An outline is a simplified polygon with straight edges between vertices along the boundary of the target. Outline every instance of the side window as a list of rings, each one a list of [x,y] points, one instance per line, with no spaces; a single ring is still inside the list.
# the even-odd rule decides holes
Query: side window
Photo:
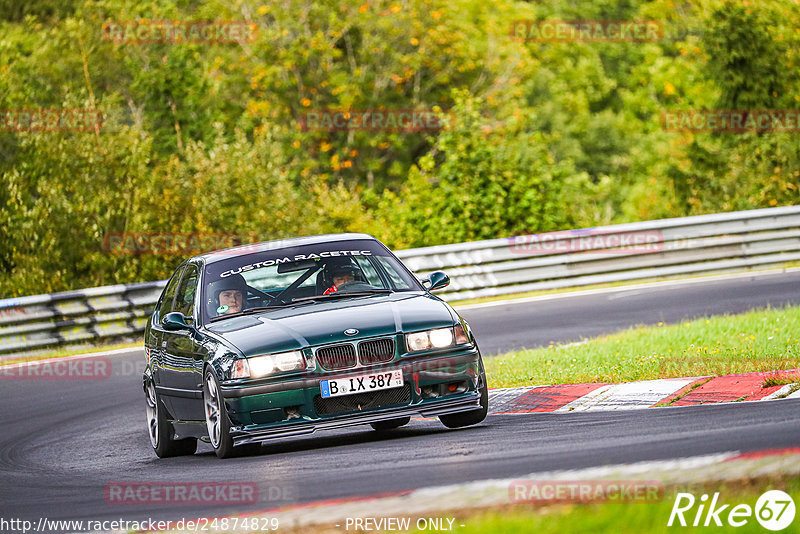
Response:
[[[179,312],[188,317],[193,316],[194,302],[196,291],[198,275],[198,269],[195,265],[189,264],[183,275],[177,294],[174,310]]]
[[[410,289],[411,287],[408,283],[403,280],[397,272],[392,266],[387,258],[382,256],[374,256],[378,260],[386,274],[388,275],[391,280],[394,289]]]
[[[159,310],[159,320],[165,316],[168,313],[172,311],[173,302],[182,273],[185,269],[179,268],[173,275],[166,287],[162,296],[161,304]]]

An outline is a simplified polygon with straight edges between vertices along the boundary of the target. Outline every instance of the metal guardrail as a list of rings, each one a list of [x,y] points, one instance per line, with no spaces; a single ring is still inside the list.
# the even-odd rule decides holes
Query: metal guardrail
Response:
[[[395,252],[420,278],[435,270],[444,269],[451,278],[451,285],[437,294],[449,301],[567,287],[641,279],[729,272],[763,268],[800,260],[800,206],[785,207],[661,220],[403,250]],[[68,292],[0,300],[0,359],[6,355],[32,353],[49,347],[81,344],[86,345],[112,338],[140,335],[166,281],[110,286]]]
[[[91,345],[106,339],[137,335],[143,332],[147,320],[167,281],[155,282],[109,286],[51,294],[0,300],[0,359],[6,354],[23,353],[35,353],[39,349],[58,346]]]
[[[682,275],[720,273],[762,268],[800,260],[800,206],[785,207],[677,218],[482,241],[405,250],[396,253],[408,267],[421,277],[434,270],[444,269],[451,278],[451,286],[437,293],[447,300],[459,300],[558,288]]]

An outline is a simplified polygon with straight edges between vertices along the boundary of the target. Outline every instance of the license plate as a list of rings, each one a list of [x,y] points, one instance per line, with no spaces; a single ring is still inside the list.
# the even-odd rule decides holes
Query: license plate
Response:
[[[395,388],[404,385],[402,370],[391,371],[343,378],[324,380],[320,381],[321,395],[324,398]]]

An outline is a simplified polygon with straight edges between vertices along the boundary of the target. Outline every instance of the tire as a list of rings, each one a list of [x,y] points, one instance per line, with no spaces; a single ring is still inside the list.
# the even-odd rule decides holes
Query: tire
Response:
[[[161,458],[189,455],[195,454],[197,448],[197,438],[189,438],[178,440],[173,440],[174,432],[171,425],[167,420],[165,408],[155,389],[152,379],[147,379],[145,384],[146,412],[148,424],[148,432],[151,444],[157,456]]]
[[[406,417],[371,423],[370,424],[373,429],[377,431],[386,431],[398,428],[403,426],[409,423],[411,418],[410,417]]]
[[[220,393],[219,383],[213,370],[209,366],[204,374],[203,396],[204,410],[208,434],[216,454],[220,458],[229,458],[255,454],[261,450],[261,443],[256,443],[234,446],[230,431],[231,424]]]
[[[439,416],[440,422],[449,428],[459,428],[474,425],[480,423],[486,418],[488,411],[488,386],[486,380],[485,373],[481,360],[480,365],[480,408],[475,410],[459,413]]]
[[[229,458],[234,456],[234,446],[230,431],[231,424],[221,396],[219,385],[216,375],[209,366],[204,373],[203,392],[203,403],[207,429],[211,445],[219,458]]]

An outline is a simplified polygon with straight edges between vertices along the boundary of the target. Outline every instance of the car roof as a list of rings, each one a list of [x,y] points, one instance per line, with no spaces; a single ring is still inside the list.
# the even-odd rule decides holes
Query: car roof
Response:
[[[378,241],[373,236],[363,233],[341,233],[337,234],[329,234],[283,239],[244,245],[215,251],[196,256],[192,260],[201,260],[208,264],[212,263],[241,254],[242,255],[307,245],[354,240],[362,240],[364,239]]]

